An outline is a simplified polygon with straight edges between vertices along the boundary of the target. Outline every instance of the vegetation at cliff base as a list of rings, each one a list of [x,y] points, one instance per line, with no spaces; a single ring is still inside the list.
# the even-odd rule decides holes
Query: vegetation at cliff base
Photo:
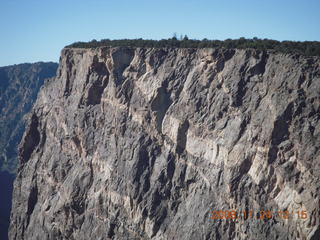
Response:
[[[245,49],[249,48],[263,50],[272,50],[284,53],[295,53],[310,56],[320,56],[320,41],[306,41],[302,42],[296,41],[280,41],[268,39],[260,39],[255,37],[252,39],[247,39],[242,37],[238,39],[214,40],[203,39],[203,40],[190,39],[186,36],[179,39],[175,36],[169,39],[155,40],[133,39],[124,39],[116,40],[104,39],[99,41],[95,40],[88,42],[76,42],[65,47],[72,48],[85,48],[110,47],[119,47],[123,46],[130,47],[166,48],[164,47],[175,48],[230,48]]]

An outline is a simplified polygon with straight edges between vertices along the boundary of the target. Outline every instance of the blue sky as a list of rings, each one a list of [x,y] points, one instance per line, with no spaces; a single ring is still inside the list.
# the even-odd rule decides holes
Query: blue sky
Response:
[[[120,0],[113,1],[103,0],[52,0],[0,0],[0,66],[8,65],[25,62],[48,61],[59,61],[60,51],[64,46],[76,41],[88,41],[94,39],[99,40],[105,38],[115,39],[124,38],[136,38],[157,39],[173,37],[173,33],[186,35],[190,38],[204,39],[220,39],[245,37],[250,38],[254,37],[287,40],[303,41],[308,40],[320,40],[320,0],[314,0],[221,0],[217,1],[201,0]]]

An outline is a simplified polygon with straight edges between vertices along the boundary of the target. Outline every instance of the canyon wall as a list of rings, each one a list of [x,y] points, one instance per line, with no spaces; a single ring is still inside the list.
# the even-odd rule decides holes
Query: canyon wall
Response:
[[[212,239],[319,239],[320,137],[320,57],[307,57],[291,54],[282,54],[268,51],[221,49],[191,49],[111,48],[105,47],[94,49],[66,48],[62,50],[57,77],[47,82],[40,92],[36,103],[29,117],[29,123],[22,140],[19,152],[20,165],[14,187],[14,197],[9,239]],[[220,217],[215,210],[237,210],[237,219],[211,219]],[[262,215],[260,211],[272,211],[272,216]]]
[[[39,62],[31,64],[29,63],[0,67],[0,240],[8,240],[8,230],[10,218],[11,200],[14,179],[18,163],[18,146],[24,133],[26,121],[25,116],[31,109],[33,104],[36,100],[39,89],[43,84],[46,78],[54,77],[59,64],[51,62]]]

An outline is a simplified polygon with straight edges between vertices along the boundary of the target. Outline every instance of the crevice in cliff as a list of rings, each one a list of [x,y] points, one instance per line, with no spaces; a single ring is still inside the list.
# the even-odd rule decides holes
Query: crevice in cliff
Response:
[[[245,96],[246,90],[246,85],[247,83],[244,77],[241,77],[239,83],[238,81],[237,89],[233,95],[233,100],[231,106],[236,107],[240,107],[242,105],[244,96]]]
[[[107,78],[106,78],[102,80],[100,79],[92,84],[89,88],[88,91],[88,95],[86,103],[88,105],[93,105],[100,104],[101,102],[103,92],[108,83]]]
[[[179,126],[177,136],[177,142],[176,151],[178,154],[182,154],[186,147],[187,138],[187,134],[189,126],[189,124],[188,120],[186,120]]]
[[[234,79],[232,83],[231,84],[231,106],[236,107],[240,107],[243,103],[247,91],[248,91],[247,87],[248,83],[252,77],[257,75],[257,78],[261,80],[262,76],[265,71],[265,67],[267,63],[268,54],[264,51],[260,53],[259,51],[255,53],[254,57],[258,59],[256,64],[253,66],[249,68],[248,63],[248,59],[245,63],[240,69],[239,71],[239,75],[238,79]],[[247,54],[246,58],[250,59],[252,53],[251,52],[247,52]]]
[[[239,183],[241,182],[242,178],[247,177],[247,174],[251,167],[252,163],[251,159],[247,158],[245,158],[241,163],[241,164],[233,169],[232,170],[232,176],[230,184],[230,190],[232,195],[234,195],[237,191],[239,187]]]
[[[21,163],[25,163],[30,159],[31,155],[35,149],[38,145],[40,141],[40,133],[38,129],[39,121],[37,115],[34,113],[33,113],[31,118],[31,122],[27,130],[26,129],[26,134],[23,140],[22,141],[22,148],[21,146],[20,151],[19,158]]]
[[[277,156],[279,149],[278,147],[280,143],[288,139],[289,137],[289,127],[292,120],[293,112],[293,102],[290,102],[284,112],[275,120],[273,128],[271,135],[271,145],[268,154],[268,163],[270,164],[274,162],[277,158]]]
[[[66,58],[65,62],[67,70],[66,75],[66,77],[64,89],[64,95],[65,97],[69,97],[72,91],[73,80],[72,79],[72,68],[74,64],[74,62],[72,56],[70,52],[66,52]]]
[[[36,185],[31,188],[28,198],[27,207],[27,219],[26,226],[28,226],[30,221],[30,218],[38,201],[38,189],[37,185]]]
[[[168,156],[167,163],[166,171],[167,179],[170,180],[173,178],[176,167],[175,164],[175,159],[173,154],[169,154]]]
[[[159,133],[163,132],[162,131],[162,125],[164,117],[167,111],[172,103],[172,101],[170,97],[170,93],[167,92],[167,81],[164,81],[161,87],[157,89],[157,93],[151,104],[151,110],[155,113],[156,117],[156,127]]]
[[[71,195],[71,200],[70,207],[76,214],[80,215],[84,212],[85,208],[85,201],[83,189],[78,185],[80,183],[78,182],[73,183],[75,184],[74,190]]]
[[[108,238],[113,238],[111,237],[115,236],[115,232],[116,224],[112,223],[109,224],[109,229],[107,235]]]
[[[104,90],[107,86],[109,81],[109,72],[105,63],[103,62],[99,62],[98,56],[94,56],[92,65],[91,66],[88,72],[87,79],[85,85],[87,89],[85,94],[80,101],[80,104],[85,104],[86,106],[100,104]]]
[[[248,71],[251,76],[250,77],[254,76],[255,75],[260,75],[264,73],[265,72],[265,68],[267,63],[268,55],[266,51],[262,51],[260,54],[260,51],[257,51],[253,57],[260,58],[257,64],[255,64],[251,69],[250,67],[249,71]]]
[[[78,151],[79,157],[81,157],[83,152],[82,150],[81,141],[80,141],[78,136],[76,135],[75,134],[72,138],[73,141]]]
[[[37,186],[35,186],[31,189],[28,199],[28,203],[27,214],[30,215],[31,215],[34,209],[38,199],[38,190]]]
[[[150,185],[150,180],[151,168],[153,167],[154,163],[154,159],[156,154],[149,154],[152,153],[157,152],[156,146],[154,147],[150,146],[151,142],[150,138],[141,137],[139,141],[140,141],[140,145],[138,148],[138,153],[136,157],[136,162],[134,166],[133,167],[132,176],[132,180],[135,184],[135,190],[133,195],[133,199],[137,199],[138,203],[142,201],[143,199],[143,195],[148,192],[151,186]]]
[[[222,51],[218,49],[216,49],[213,54],[212,56],[216,59],[217,59],[216,68],[217,72],[221,72],[224,69],[225,63],[233,57],[236,51],[233,49],[227,49]]]
[[[134,56],[134,49],[128,48],[119,48],[112,52],[111,54],[113,62],[113,73],[115,85],[118,86],[122,83],[124,78],[123,77],[122,75],[124,71],[130,64]]]
[[[123,99],[125,103],[129,103],[127,104],[130,105],[130,101],[133,93],[134,85],[133,81],[131,79],[127,79],[121,86],[121,87],[118,92],[117,97],[121,97],[124,98],[119,101],[123,101]],[[129,107],[127,109],[127,114],[129,114]]]
[[[297,92],[298,95],[295,101],[294,102],[294,109],[292,118],[293,117],[298,117],[303,114],[303,110],[305,109],[307,100],[306,99],[306,94],[303,88],[300,88]],[[310,115],[309,116],[310,118]]]

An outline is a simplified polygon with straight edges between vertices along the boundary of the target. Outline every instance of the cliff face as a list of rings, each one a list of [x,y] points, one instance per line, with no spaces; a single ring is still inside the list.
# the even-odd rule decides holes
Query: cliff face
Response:
[[[40,93],[31,114],[20,148],[20,166],[14,188],[14,198],[10,230],[10,239],[296,239],[319,239],[320,133],[320,59],[251,50],[100,48],[95,50],[85,49],[63,49],[57,77],[46,84]],[[241,218],[236,220],[213,220],[212,210],[236,210]],[[271,219],[258,220],[261,209],[274,212]],[[282,219],[275,212],[290,210],[289,219]],[[244,220],[239,211],[253,211],[253,217]],[[299,219],[297,211],[307,211],[307,219]]]
[[[43,84],[45,79],[51,77],[55,76],[58,65],[57,63],[50,63],[39,62],[32,64],[22,64],[4,67],[0,67],[0,239],[8,239],[8,230],[9,224],[14,175],[18,164],[18,145],[21,139],[25,129],[25,122],[24,115],[30,111],[32,106],[36,99],[38,91]]]

